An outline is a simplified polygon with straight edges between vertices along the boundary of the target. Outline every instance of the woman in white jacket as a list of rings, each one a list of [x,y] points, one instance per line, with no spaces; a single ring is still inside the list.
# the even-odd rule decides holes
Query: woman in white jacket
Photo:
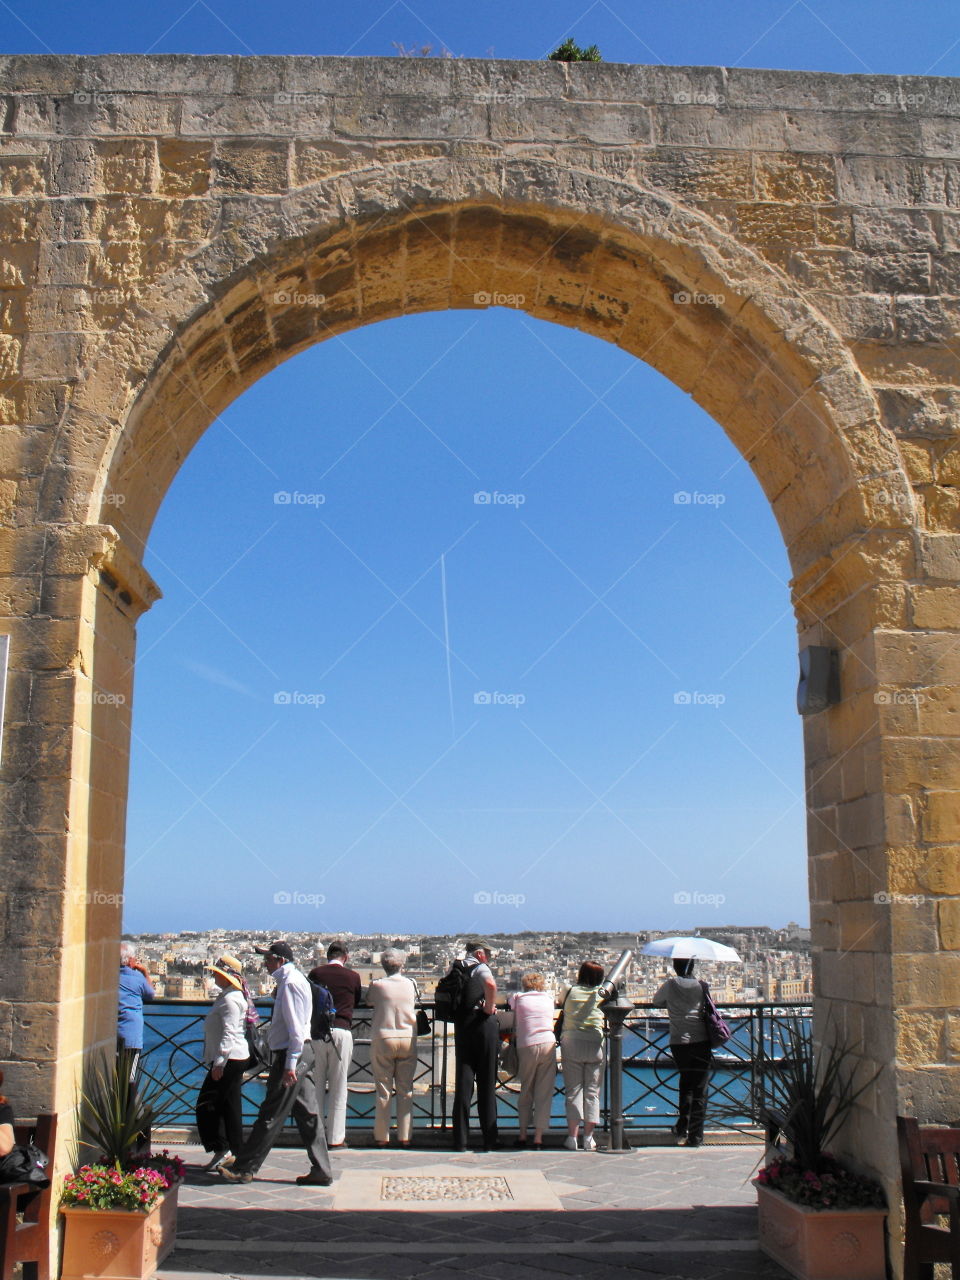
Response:
[[[374,1134],[376,1146],[389,1146],[391,1095],[396,1093],[397,1130],[399,1145],[409,1147],[411,1138],[414,1077],[417,1065],[417,987],[401,971],[405,955],[389,947],[380,955],[385,977],[373,981],[369,987],[368,1000],[374,1011],[371,1032],[371,1068],[376,1087],[376,1103]]]
[[[249,1060],[249,1050],[245,1032],[248,998],[244,990],[241,964],[235,957],[224,954],[210,970],[220,991],[206,1017],[204,1027],[204,1061],[208,1070],[197,1099],[196,1118],[198,1133],[205,1150],[214,1154],[206,1169],[212,1171],[232,1162],[231,1152],[236,1153],[243,1141],[241,1086],[244,1070]]]

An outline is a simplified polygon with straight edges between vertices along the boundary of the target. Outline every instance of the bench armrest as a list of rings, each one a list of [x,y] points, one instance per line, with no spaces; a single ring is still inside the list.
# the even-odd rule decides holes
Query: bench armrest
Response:
[[[944,1184],[921,1180],[913,1180],[911,1184],[914,1191],[921,1197],[925,1197],[933,1195],[940,1196],[950,1200],[952,1205],[960,1204],[960,1186]]]
[[[0,1183],[0,1197],[6,1196],[17,1197],[32,1192],[38,1191],[42,1189],[36,1186],[25,1182],[19,1183]]]

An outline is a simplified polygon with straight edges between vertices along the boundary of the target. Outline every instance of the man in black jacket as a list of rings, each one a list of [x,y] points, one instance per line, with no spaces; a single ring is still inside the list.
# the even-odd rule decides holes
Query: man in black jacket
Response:
[[[499,1044],[499,1026],[495,1010],[497,988],[489,966],[490,950],[485,943],[468,942],[466,960],[470,973],[461,1011],[454,1020],[456,1070],[453,1110],[453,1127],[454,1149],[466,1152],[469,1135],[469,1116],[475,1082],[477,1094],[477,1110],[482,1136],[482,1150],[486,1151],[498,1148],[496,1084]]]

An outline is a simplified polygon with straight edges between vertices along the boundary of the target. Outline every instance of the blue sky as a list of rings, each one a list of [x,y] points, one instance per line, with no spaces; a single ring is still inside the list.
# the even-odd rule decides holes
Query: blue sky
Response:
[[[284,54],[376,56],[393,55],[395,42],[408,47],[430,44],[470,58],[538,59],[571,35],[581,44],[598,43],[606,61],[795,68],[852,73],[957,75],[960,17],[952,0],[924,0],[908,6],[900,0],[836,0],[832,3],[791,0],[747,0],[710,4],[686,0],[530,0],[520,8],[512,3],[451,4],[448,0],[359,0],[341,5],[276,1],[266,10],[259,0],[156,0],[152,4],[132,6],[113,0],[88,0],[80,7],[71,0],[1,0],[0,27],[4,52],[104,53],[117,52]]]
[[[650,368],[601,341],[506,310],[422,315],[382,323],[318,345],[263,378],[213,424],[183,467],[160,512],[146,562],[165,595],[139,625],[124,927],[138,931],[225,926],[274,930],[467,931],[634,928],[807,920],[801,724],[795,711],[796,643],[783,542],[754,477],[714,421]],[[12,5],[0,0],[4,51],[393,55],[393,44],[443,46],[468,57],[539,58],[569,34],[615,61],[742,65],[893,74],[960,74],[960,18],[954,5],[533,3],[524,6],[385,3],[336,6],[247,3]]]

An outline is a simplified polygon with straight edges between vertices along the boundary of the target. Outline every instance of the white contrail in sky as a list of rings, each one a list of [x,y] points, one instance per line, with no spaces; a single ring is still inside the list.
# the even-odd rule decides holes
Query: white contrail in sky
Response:
[[[452,682],[451,657],[450,647],[445,565],[445,554],[442,553],[440,558],[441,584],[446,662],[448,693],[452,738],[456,737],[454,704]]]

